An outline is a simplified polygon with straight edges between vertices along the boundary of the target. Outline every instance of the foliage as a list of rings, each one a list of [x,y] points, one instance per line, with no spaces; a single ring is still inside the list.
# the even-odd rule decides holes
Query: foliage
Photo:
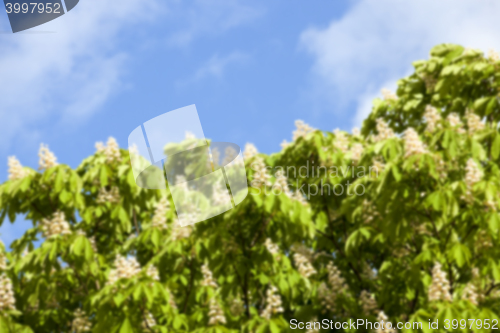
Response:
[[[0,267],[14,286],[15,309],[0,308],[0,332],[85,332],[87,322],[94,332],[286,332],[291,318],[306,321],[329,319],[340,321],[362,318],[375,322],[386,314],[390,321],[421,321],[426,332],[428,319],[497,319],[500,311],[499,184],[500,135],[498,131],[500,74],[498,58],[485,58],[481,52],[447,44],[434,47],[429,60],[414,62],[415,73],[399,82],[397,95],[375,100],[372,112],[363,124],[362,135],[297,129],[293,142],[277,154],[246,156],[250,194],[241,204],[226,213],[186,228],[177,227],[175,210],[168,191],[141,189],[135,185],[127,152],[101,148],[74,170],[65,165],[54,165],[41,172],[26,168],[12,173],[14,177],[0,186],[1,219],[14,222],[21,213],[33,227],[12,244],[10,253],[1,248],[8,264]]]

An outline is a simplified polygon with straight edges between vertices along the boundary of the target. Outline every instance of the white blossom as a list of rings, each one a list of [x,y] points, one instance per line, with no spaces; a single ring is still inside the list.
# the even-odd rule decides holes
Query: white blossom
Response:
[[[457,132],[461,134],[465,133],[465,130],[463,129],[463,125],[458,114],[453,112],[448,115],[446,119],[452,128],[456,129]]]
[[[334,146],[334,147],[344,153],[348,152],[349,141],[347,136],[345,132],[338,130],[340,129],[336,129],[333,131],[335,135]]]
[[[104,143],[100,141],[95,143],[96,153],[104,153],[104,152],[106,148],[107,147],[103,144]]]
[[[16,180],[24,178],[28,173],[17,159],[15,156],[12,156],[8,157],[8,168],[9,166],[8,173],[8,179],[11,180]]]
[[[273,187],[273,193],[278,194],[284,193],[284,194],[290,198],[290,199],[299,201],[302,204],[306,206],[307,202],[304,197],[301,193],[300,190],[294,191],[296,192],[291,191],[289,186],[288,183],[287,177],[285,175],[283,170],[278,170],[275,175],[276,179],[272,187]]]
[[[318,288],[318,298],[322,306],[322,312],[325,313],[328,311],[333,312],[337,309],[335,303],[337,294],[335,290],[334,289],[330,289],[323,281]]]
[[[432,270],[432,281],[428,291],[428,297],[429,301],[446,301],[451,302],[452,298],[450,292],[450,285],[445,273],[442,271],[440,263],[436,263]]]
[[[103,153],[106,157],[106,162],[108,163],[112,163],[116,161],[119,162],[121,161],[121,156],[119,146],[115,138],[111,137],[109,137],[106,145],[105,145],[101,142],[97,142],[95,146],[96,148],[96,152],[99,153]]]
[[[365,290],[362,290],[360,294],[360,301],[363,311],[365,315],[369,315],[373,313],[378,307],[377,303],[375,299],[374,295]]]
[[[155,212],[152,221],[151,227],[156,228],[162,229],[166,229],[167,227],[167,219],[166,214],[168,211],[170,207],[170,203],[168,199],[166,197],[162,197],[158,202],[155,208]]]
[[[466,171],[465,180],[467,190],[466,191],[466,199],[470,199],[472,195],[472,190],[473,186],[481,180],[483,175],[482,174],[481,170],[478,166],[476,162],[471,158],[470,157],[466,164],[465,171]]]
[[[423,154],[427,153],[427,149],[425,145],[420,139],[417,132],[412,128],[410,126],[404,133],[405,156],[405,158],[407,158],[414,155]]]
[[[366,225],[367,224],[371,223],[374,219],[380,216],[381,215],[377,212],[376,208],[373,203],[366,199],[364,199],[362,205],[363,221]]]
[[[386,315],[383,311],[380,311],[377,316],[377,320],[380,324],[378,330],[377,328],[376,333],[396,333],[396,329],[395,331],[393,324],[388,321],[388,317]]]
[[[308,134],[314,131],[315,129],[310,126],[303,121],[301,120],[296,120],[295,123],[296,129],[293,133],[293,141],[295,141],[299,138],[301,137],[305,137]]]
[[[295,253],[293,256],[294,263],[297,268],[299,272],[303,277],[308,278],[312,275],[316,274],[316,270],[315,269],[312,265],[308,258],[303,255],[299,253]]]
[[[395,93],[386,88],[380,89],[384,99],[388,101],[396,101],[397,99],[397,97]]]
[[[489,249],[493,247],[493,243],[492,242],[491,237],[486,230],[483,229],[478,232],[476,237],[476,245],[478,249],[478,251],[485,250]]]
[[[120,193],[118,187],[113,186],[110,190],[111,191],[108,191],[104,188],[100,188],[98,194],[96,201],[99,204],[104,204],[108,202],[110,203],[117,204],[120,202]]]
[[[274,184],[273,185],[273,190],[277,190],[279,191],[277,194],[285,193],[287,196],[291,197],[292,193],[289,188],[288,183],[287,177],[285,175],[283,170],[278,170],[275,175],[276,179]]]
[[[149,312],[147,312],[144,319],[142,323],[142,327],[143,331],[150,331],[150,329],[157,325],[156,321],[152,314]]]
[[[385,164],[382,159],[381,157],[377,157],[373,159],[372,164],[373,164],[370,168],[370,174],[373,176],[378,177],[378,176],[385,168]]]
[[[341,273],[339,269],[331,262],[329,262],[327,266],[328,278],[328,282],[332,290],[334,290],[338,293],[344,292],[347,288],[347,286],[345,282],[345,280],[341,275]]]
[[[118,254],[114,262],[114,266],[115,268],[111,270],[109,275],[107,284],[110,285],[115,283],[121,279],[129,279],[139,274],[141,270],[140,266],[135,257],[126,258]]]
[[[189,225],[185,226],[184,227],[180,225],[178,221],[177,220],[172,224],[172,228],[171,237],[174,240],[180,240],[186,238],[187,238],[191,235],[192,229],[193,228]],[[193,221],[197,221],[197,219],[195,219],[197,214],[193,213],[191,218],[189,214],[184,214],[184,217],[186,217],[189,224],[189,220],[192,219]]]
[[[404,246],[402,247],[394,247],[392,250],[392,255],[396,258],[401,259],[410,255],[411,254],[411,250]],[[371,270],[370,271],[373,275],[373,271]]]
[[[209,320],[208,325],[212,326],[222,324],[226,324],[226,319],[223,311],[219,304],[215,298],[210,299],[209,308],[209,313],[208,311]]]
[[[77,333],[90,332],[92,329],[92,325],[88,317],[85,312],[78,308],[74,313],[74,319],[73,319],[71,327],[72,327],[72,332]]]
[[[328,284],[322,283],[319,287],[318,292],[318,296],[322,306],[324,310],[323,312],[329,311],[333,313],[336,309],[336,301],[339,295],[343,293],[347,290],[347,286],[344,279],[341,275],[340,270],[331,262],[327,264],[327,269],[328,275],[327,280]]]
[[[496,62],[500,60],[500,58],[499,53],[492,49],[489,49],[487,55],[488,59],[489,59],[494,62]]]
[[[167,288],[167,292],[169,295],[169,304],[173,309],[177,309],[177,305],[176,305],[174,296],[171,291],[171,290]]]
[[[438,155],[433,155],[436,167],[436,171],[442,179],[446,179],[447,175],[447,170],[446,165],[442,157]]]
[[[57,211],[51,219],[41,219],[41,226],[43,237],[48,238],[59,235],[66,235],[71,233],[69,223],[65,220],[65,216],[63,212]]]
[[[382,141],[386,139],[394,138],[395,136],[394,132],[383,119],[379,118],[375,120],[377,123],[376,127],[378,134],[373,137],[374,142],[378,142]]]
[[[478,295],[476,289],[476,288],[473,283],[468,283],[464,289],[462,294],[462,298],[463,300],[467,300],[476,307],[478,304]]]
[[[11,280],[7,277],[5,273],[0,274],[0,312],[8,310],[15,310],[15,301],[13,289]]]
[[[471,54],[473,54],[471,53],[475,50],[473,48],[469,47],[465,47],[462,54],[464,55]]]
[[[231,313],[235,316],[239,316],[244,313],[245,309],[243,301],[242,302],[241,297],[234,297],[230,302],[230,309]]]
[[[282,149],[286,149],[290,144],[287,140],[283,140],[280,145],[280,146]]]
[[[497,211],[498,206],[496,201],[491,200],[487,200],[484,202],[485,206],[485,210],[488,211]]]
[[[469,134],[473,134],[478,131],[482,130],[485,126],[483,122],[482,123],[481,118],[472,111],[468,109],[466,112],[465,117],[467,124]]]
[[[38,155],[39,157],[39,170],[48,169],[57,165],[58,165],[57,160],[57,159],[53,153],[49,150],[48,145],[41,144]]]
[[[252,163],[252,168],[254,171],[253,175],[253,179],[251,183],[253,187],[267,186],[271,186],[270,179],[271,177],[268,172],[267,167],[262,157],[258,156],[260,157],[255,158],[254,163]]]
[[[356,127],[355,126],[352,130],[352,136],[355,137],[360,137],[361,135],[360,129]]]
[[[442,120],[440,113],[438,112],[436,108],[432,107],[431,105],[427,105],[425,111],[424,116],[427,125],[425,130],[431,133],[435,131],[437,129],[441,127],[440,121]]]
[[[158,270],[154,265],[149,265],[146,272],[146,275],[155,281],[160,281],[159,271]]]
[[[352,147],[350,151],[351,153],[351,158],[355,163],[359,162],[363,153],[364,149],[363,145],[360,143],[355,143]]]
[[[246,143],[243,154],[243,156],[245,160],[249,160],[250,159],[258,154],[258,150],[257,150],[256,146],[251,143]]]
[[[267,238],[265,242],[265,245],[267,249],[270,253],[274,255],[279,253],[279,246],[272,242],[273,241],[269,238]]]
[[[204,264],[203,266],[202,264],[203,281],[202,279],[201,285],[204,286],[216,288],[218,288],[218,286],[213,277],[213,275],[207,264]]]
[[[266,298],[265,302],[266,306],[261,315],[263,318],[269,320],[274,314],[283,313],[284,311],[282,304],[281,296],[278,294],[278,290],[275,286],[271,286],[267,289],[266,294]]]

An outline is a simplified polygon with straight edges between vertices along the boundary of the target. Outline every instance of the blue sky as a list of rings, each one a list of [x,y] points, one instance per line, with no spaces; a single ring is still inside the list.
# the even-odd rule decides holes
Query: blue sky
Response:
[[[428,57],[429,48],[439,43],[452,42],[484,50],[500,48],[498,12],[500,5],[497,1],[429,0],[311,0],[252,0],[248,1],[232,0],[122,0],[118,3],[98,0],[82,0],[74,10],[56,20],[32,29],[38,33],[0,34],[0,118],[2,123],[0,156],[0,181],[7,179],[7,156],[16,155],[22,164],[37,168],[39,143],[46,143],[62,163],[76,167],[81,160],[95,151],[94,144],[113,135],[123,147],[131,130],[140,124],[162,113],[191,104],[196,104],[206,137],[218,141],[234,142],[243,147],[246,142],[253,142],[261,152],[277,152],[282,139],[290,140],[296,119],[302,119],[314,127],[329,130],[336,128],[347,130],[359,124],[369,111],[371,102],[383,87],[395,88],[397,79],[410,74],[412,61]],[[3,226],[0,230],[6,243],[23,228]],[[0,10],[0,31],[9,31],[6,13]]]

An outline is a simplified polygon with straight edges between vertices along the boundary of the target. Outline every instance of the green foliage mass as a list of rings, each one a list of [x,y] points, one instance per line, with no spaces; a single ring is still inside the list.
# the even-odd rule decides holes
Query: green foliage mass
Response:
[[[24,167],[24,177],[14,177],[0,186],[0,210],[2,223],[30,223],[33,227],[11,245],[11,250],[0,249],[6,259],[1,282],[12,281],[16,307],[5,308],[5,289],[0,289],[0,332],[268,332],[287,332],[291,318],[306,321],[329,319],[340,321],[362,318],[375,322],[385,313],[390,321],[420,321],[428,333],[428,319],[497,319],[500,308],[499,185],[500,135],[497,128],[500,117],[500,62],[479,52],[448,44],[432,48],[430,59],[414,62],[415,73],[398,82],[397,97],[374,101],[373,111],[365,121],[360,135],[314,131],[297,132],[297,138],[280,152],[269,156],[261,154],[245,159],[250,193],[239,206],[221,215],[182,229],[176,225],[176,214],[168,191],[140,189],[135,183],[127,151],[121,150],[115,159],[102,150],[84,160],[76,170],[61,164],[39,172]],[[52,227],[58,221],[70,229]],[[88,325],[75,323],[75,315]],[[22,213],[26,221],[14,221]],[[286,175],[289,187],[282,185]]]

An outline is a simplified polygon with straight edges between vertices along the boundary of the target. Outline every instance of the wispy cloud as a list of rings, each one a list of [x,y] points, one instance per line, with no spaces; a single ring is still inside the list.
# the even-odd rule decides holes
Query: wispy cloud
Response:
[[[249,60],[250,56],[246,54],[241,52],[236,51],[222,57],[217,54],[214,55],[207,61],[190,77],[185,80],[181,80],[177,82],[177,87],[182,87],[192,83],[195,83],[203,80],[207,78],[214,78],[218,79],[222,78],[227,69],[230,65],[237,64],[241,64]]]
[[[187,46],[197,38],[202,35],[214,35],[223,33],[230,29],[251,23],[263,15],[265,12],[264,8],[251,1],[241,0],[228,1],[224,0],[194,0],[190,1],[173,1],[170,5],[170,16],[166,19],[175,21],[180,28],[168,38],[169,44],[177,46]]]
[[[127,56],[118,46],[120,41],[119,34],[132,26],[152,20],[152,14],[160,11],[159,0],[140,2],[132,0],[124,0],[118,3],[94,0],[81,1],[70,13],[33,30],[56,31],[50,34],[26,34],[0,35],[0,95],[0,116],[3,126],[1,148],[6,148],[10,139],[22,133],[24,141],[36,136],[41,124],[60,121],[69,117],[77,123],[97,110],[112,93],[120,89]]]
[[[412,61],[428,57],[428,52],[432,46],[442,43],[455,43],[485,50],[492,48],[500,48],[498,33],[500,26],[497,14],[500,10],[500,2],[488,0],[483,1],[449,0],[434,1],[430,0],[413,0],[409,1],[387,0],[363,0],[358,2],[340,19],[332,22],[325,28],[312,27],[306,30],[300,36],[300,46],[314,57],[312,71],[313,83],[311,95],[321,98],[330,107],[334,103],[341,109],[356,103],[356,113],[352,119],[353,124],[358,125],[368,112],[371,105],[368,100],[378,95],[381,88],[386,85],[395,86],[396,80],[410,73]]]

